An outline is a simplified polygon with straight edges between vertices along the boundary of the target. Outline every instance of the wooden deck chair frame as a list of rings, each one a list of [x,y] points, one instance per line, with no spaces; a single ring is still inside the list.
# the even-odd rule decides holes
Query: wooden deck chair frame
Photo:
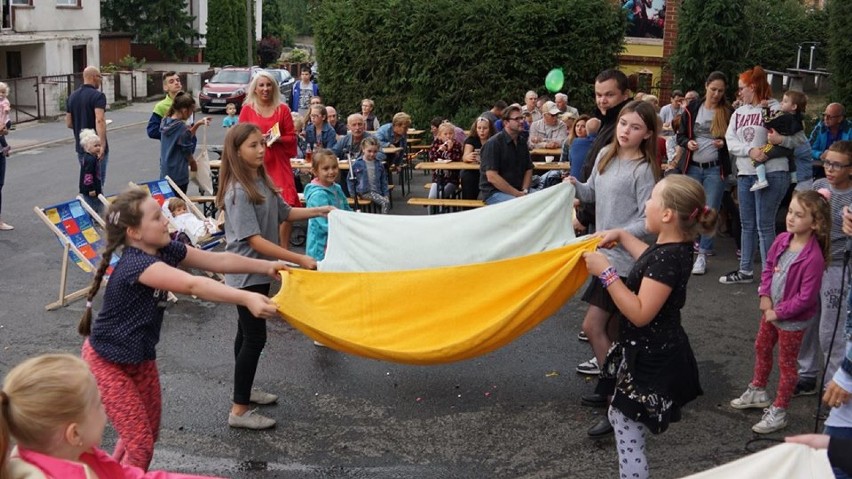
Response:
[[[45,305],[45,309],[49,311],[55,310],[87,295],[90,289],[90,285],[79,290],[66,294],[67,286],[67,276],[70,257],[69,253],[72,252],[85,264],[94,271],[96,268],[64,233],[52,223],[41,207],[35,205],[34,210],[35,214],[43,221],[59,240],[63,246],[63,256],[60,274],[60,280],[59,295],[58,300]],[[103,227],[103,219],[89,207],[83,199],[77,197],[83,207],[91,217]]]

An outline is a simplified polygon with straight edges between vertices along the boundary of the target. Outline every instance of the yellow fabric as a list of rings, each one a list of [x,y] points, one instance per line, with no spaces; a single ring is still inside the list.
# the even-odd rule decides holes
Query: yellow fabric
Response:
[[[553,250],[495,262],[429,269],[383,272],[321,272],[301,270],[282,272],[282,288],[273,299],[282,315],[295,327],[311,338],[337,350],[369,358],[411,364],[437,364],[464,360],[498,349],[525,333],[556,312],[586,280],[587,272],[581,253],[594,250],[600,239],[588,238]]]

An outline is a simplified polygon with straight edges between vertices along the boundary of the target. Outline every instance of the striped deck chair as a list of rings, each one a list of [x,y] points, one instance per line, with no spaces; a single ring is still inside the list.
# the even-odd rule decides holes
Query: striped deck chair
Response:
[[[69,259],[84,271],[93,275],[100,260],[100,252],[105,245],[105,241],[94,225],[103,226],[103,221],[98,214],[87,205],[85,201],[78,197],[70,201],[42,208],[38,206],[34,207],[34,212],[52,231],[64,249],[60,278],[59,297],[57,301],[49,303],[44,307],[48,310],[53,310],[66,305],[75,300],[83,297],[89,292],[89,286],[66,295],[68,265]],[[105,279],[108,277],[119,258],[119,254],[113,254]]]
[[[170,214],[165,206],[169,199],[177,197],[183,200],[187,205],[188,211],[201,220],[207,219],[202,211],[197,206],[194,198],[188,196],[178,188],[170,178],[166,178],[142,183],[130,183],[131,187],[141,188],[149,193],[158,203],[165,213],[170,219],[170,229],[176,230],[177,228],[171,220]],[[204,250],[209,250],[223,243],[224,241],[224,233],[219,232],[198,243],[197,247]]]

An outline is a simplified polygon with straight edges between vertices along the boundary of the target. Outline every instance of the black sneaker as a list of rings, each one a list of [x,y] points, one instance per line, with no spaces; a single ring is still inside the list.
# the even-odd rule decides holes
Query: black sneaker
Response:
[[[604,408],[608,406],[607,397],[596,393],[592,393],[581,397],[581,404],[584,406],[598,408]]]
[[[580,331],[577,336],[578,340],[586,342],[590,341],[589,340],[585,332],[581,331]]]
[[[754,279],[754,275],[750,273],[746,273],[742,271],[737,270],[729,273],[719,278],[719,282],[723,284],[744,284],[753,283]]]
[[[793,393],[793,397],[807,396],[811,396],[817,394],[817,386],[815,380],[802,380],[800,379],[797,383]]]

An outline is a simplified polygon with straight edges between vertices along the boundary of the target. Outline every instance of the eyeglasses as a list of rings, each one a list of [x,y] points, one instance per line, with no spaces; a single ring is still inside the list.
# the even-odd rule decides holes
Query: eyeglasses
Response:
[[[827,161],[823,161],[822,164],[825,170],[841,170],[850,166],[849,164],[844,164],[833,162]]]
[[[512,121],[521,122],[523,121],[523,117],[522,116],[520,117],[514,117],[508,118],[508,121]]]
[[[826,113],[821,116],[825,119],[833,119],[842,117],[842,115],[831,115]]]

